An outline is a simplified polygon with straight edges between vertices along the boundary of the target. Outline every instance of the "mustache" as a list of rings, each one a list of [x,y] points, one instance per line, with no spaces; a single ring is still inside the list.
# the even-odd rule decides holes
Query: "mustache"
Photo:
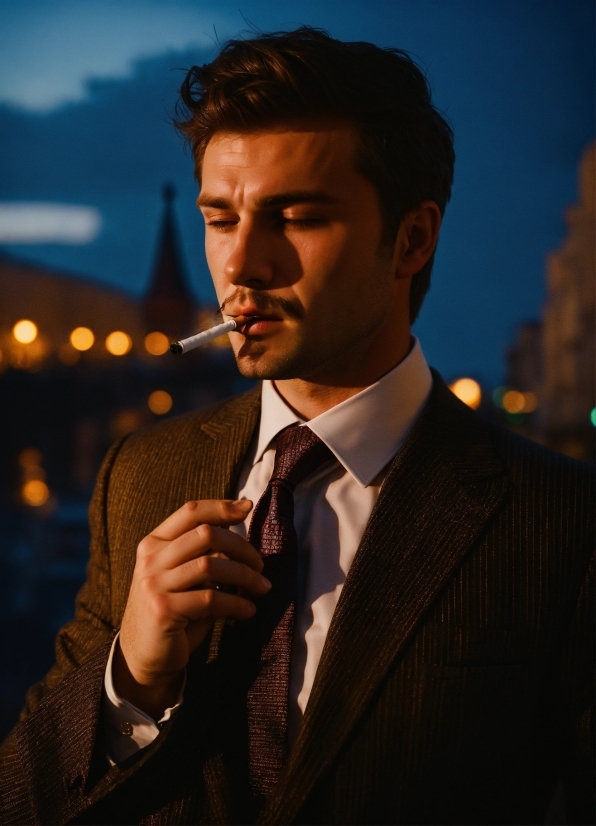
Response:
[[[280,311],[290,318],[299,319],[303,317],[303,311],[300,304],[289,299],[255,290],[244,288],[238,288],[226,298],[225,298],[219,309],[220,314],[225,311],[225,307],[235,302],[244,303],[249,303],[257,308],[260,312],[265,313]]]

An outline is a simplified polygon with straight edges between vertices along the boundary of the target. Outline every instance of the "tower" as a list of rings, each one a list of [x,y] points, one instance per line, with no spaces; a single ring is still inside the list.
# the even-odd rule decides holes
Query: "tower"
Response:
[[[147,332],[159,331],[174,339],[185,337],[194,332],[196,324],[196,300],[189,290],[185,276],[175,223],[173,203],[176,195],[174,187],[167,183],[163,188],[164,207],[161,231],[153,273],[142,306],[144,323]]]

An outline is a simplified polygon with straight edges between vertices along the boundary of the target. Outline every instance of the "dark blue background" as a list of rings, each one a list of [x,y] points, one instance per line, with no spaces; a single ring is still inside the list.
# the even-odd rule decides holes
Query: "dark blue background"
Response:
[[[545,255],[559,244],[564,234],[563,211],[576,198],[576,167],[582,150],[594,136],[594,3],[584,0],[428,0],[383,2],[379,0],[330,0],[326,2],[278,3],[248,2],[240,10],[251,24],[266,30],[306,23],[326,27],[336,38],[368,40],[409,50],[427,71],[438,104],[454,125],[457,155],[456,180],[439,247],[432,288],[416,328],[430,362],[450,378],[469,373],[494,386],[503,377],[503,352],[521,321],[539,315],[544,293]],[[149,275],[163,181],[172,180],[180,192],[177,207],[188,265],[195,290],[206,301],[214,300],[202,250],[202,225],[193,205],[196,194],[191,161],[169,123],[183,68],[214,56],[214,46],[151,55],[137,62],[127,78],[91,80],[84,100],[60,105],[44,113],[0,104],[0,199],[56,201],[94,206],[102,213],[103,229],[97,240],[86,246],[46,245],[9,247],[10,253],[70,270],[140,294]],[[227,15],[221,38],[247,28],[235,2],[224,0],[216,4],[140,0],[130,4],[131,59],[134,55],[134,14],[142,15],[144,6],[180,12],[199,7],[204,20]],[[18,28],[20,2],[5,2],[0,17],[11,23],[26,53],[30,32],[25,24]],[[55,10],[69,26],[68,2],[56,2]],[[82,3],[71,25],[81,26]],[[197,41],[207,43],[204,30],[197,33]],[[114,37],[124,23],[115,18]]]

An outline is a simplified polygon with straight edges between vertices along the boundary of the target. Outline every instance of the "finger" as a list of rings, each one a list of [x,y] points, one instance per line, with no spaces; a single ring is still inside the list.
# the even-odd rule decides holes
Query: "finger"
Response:
[[[193,559],[208,554],[219,554],[248,566],[252,569],[260,573],[263,567],[263,561],[260,555],[246,539],[226,529],[203,524],[188,532],[165,546],[160,547],[156,552],[156,559],[161,569],[173,569]]]
[[[262,596],[270,590],[272,584],[263,576],[242,563],[210,556],[201,556],[164,573],[160,581],[160,587],[169,592],[177,592],[190,590],[197,587],[206,588],[212,588],[216,585],[233,586],[243,589],[256,597]]]
[[[158,526],[142,541],[141,545],[145,546],[143,550],[150,551],[154,549],[155,541],[172,541],[190,530],[203,523],[222,526],[227,526],[240,523],[245,519],[252,506],[252,502],[248,500],[193,500],[188,502],[172,514]]]
[[[251,618],[256,613],[256,607],[253,602],[240,596],[212,589],[168,593],[169,608],[173,614],[187,621],[212,621],[223,618],[229,618],[239,620],[245,620]]]

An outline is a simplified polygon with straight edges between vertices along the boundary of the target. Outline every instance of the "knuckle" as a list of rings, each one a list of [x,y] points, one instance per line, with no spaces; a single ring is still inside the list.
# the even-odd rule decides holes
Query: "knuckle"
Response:
[[[144,555],[139,558],[137,562],[137,572],[142,576],[147,576],[151,569],[151,564],[152,560],[149,555]]]
[[[168,609],[169,608],[167,595],[163,593],[153,593],[150,598],[149,603],[149,609],[153,615],[158,621],[163,620],[167,617],[169,612]]]
[[[207,556],[199,556],[194,561],[198,574],[206,576],[211,572],[213,567],[213,563],[211,558]]]
[[[212,589],[205,589],[202,593],[204,607],[207,611],[211,611],[213,609],[214,605],[217,595],[216,591]]]
[[[211,525],[205,524],[201,524],[195,529],[197,534],[202,542],[209,545],[213,540],[213,529]]]
[[[141,590],[145,595],[150,596],[154,594],[157,590],[156,585],[157,576],[149,574],[140,579],[139,585]]]
[[[191,500],[187,502],[183,505],[182,509],[186,511],[193,511],[197,509],[198,505],[198,501],[196,500]]]

